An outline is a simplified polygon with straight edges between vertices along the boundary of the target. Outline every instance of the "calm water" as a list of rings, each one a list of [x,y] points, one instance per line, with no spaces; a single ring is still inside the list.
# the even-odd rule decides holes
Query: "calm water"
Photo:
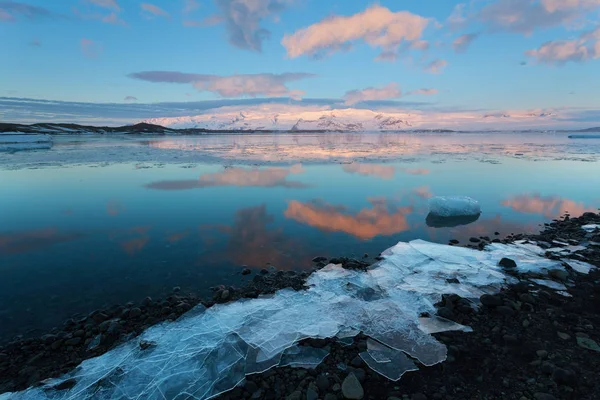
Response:
[[[177,138],[104,138],[84,139],[58,138],[52,150],[0,155],[0,341],[17,334],[34,333],[56,326],[75,313],[86,313],[100,307],[167,295],[174,286],[206,296],[210,287],[219,284],[240,284],[242,264],[257,271],[270,265],[287,270],[311,269],[313,256],[373,256],[396,243],[419,238],[444,243],[452,237],[464,241],[473,236],[538,231],[539,225],[567,211],[575,215],[600,207],[600,140],[570,141],[563,136],[523,135],[416,136],[364,135],[293,136]],[[428,196],[453,194],[470,196],[480,201],[483,212],[478,222],[452,228],[433,228],[426,224]]]

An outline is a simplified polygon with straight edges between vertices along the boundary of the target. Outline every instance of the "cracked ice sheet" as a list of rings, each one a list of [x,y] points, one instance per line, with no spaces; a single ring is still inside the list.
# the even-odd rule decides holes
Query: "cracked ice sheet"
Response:
[[[176,321],[151,327],[139,337],[98,357],[84,361],[78,368],[63,377],[46,382],[43,386],[6,396],[10,400],[125,399],[172,399],[178,396],[193,399],[203,399],[213,397],[236,386],[249,374],[260,372],[279,365],[296,350],[292,347],[305,338],[353,337],[358,330],[386,347],[391,362],[379,363],[368,353],[362,357],[378,372],[393,379],[400,379],[389,370],[412,370],[410,356],[427,366],[445,361],[447,349],[426,331],[458,327],[448,326],[424,328],[419,318],[424,313],[435,314],[435,305],[444,293],[455,293],[467,298],[477,298],[483,292],[495,292],[509,280],[497,263],[504,257],[515,259],[518,270],[527,271],[562,268],[561,262],[541,258],[542,249],[530,244],[506,245],[494,244],[481,251],[417,241],[400,243],[384,252],[384,259],[367,271],[344,270],[340,266],[330,265],[312,274],[307,280],[308,290],[298,292],[286,289],[269,296],[213,306],[209,309],[195,308]],[[327,355],[305,348],[300,365],[313,365]],[[72,377],[77,381],[74,388],[56,392],[52,387]],[[149,349],[141,350],[139,344],[141,340],[154,343]],[[458,278],[461,284],[447,283],[449,278]]]

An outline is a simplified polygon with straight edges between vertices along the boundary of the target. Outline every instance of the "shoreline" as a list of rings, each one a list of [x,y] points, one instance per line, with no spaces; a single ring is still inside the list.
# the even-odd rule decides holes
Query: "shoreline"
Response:
[[[474,333],[445,332],[433,335],[448,346],[450,356],[446,362],[407,374],[398,382],[388,381],[364,365],[357,355],[365,346],[365,337],[358,336],[352,345],[345,347],[330,339],[309,341],[313,347],[331,345],[330,355],[314,371],[281,367],[248,377],[244,386],[239,386],[219,398],[297,398],[343,398],[341,387],[351,372],[369,398],[402,397],[407,394],[409,399],[515,398],[552,399],[535,394],[546,394],[555,398],[591,399],[600,389],[589,374],[600,369],[600,353],[580,347],[577,337],[600,339],[600,317],[595,311],[600,305],[600,288],[594,285],[600,275],[597,269],[585,275],[574,272],[553,276],[555,280],[572,280],[576,285],[568,290],[574,296],[568,298],[540,286],[528,288],[519,283],[510,286],[493,297],[500,301],[496,306],[484,306],[473,312],[455,296],[445,296],[443,304],[439,304],[438,315],[473,327]],[[68,321],[65,326],[40,337],[12,342],[0,348],[0,393],[24,389],[44,379],[62,375],[86,359],[97,356],[144,331],[147,327],[166,320],[174,319],[201,303],[206,307],[243,298],[253,298],[287,287],[302,291],[309,273],[270,272],[265,270],[255,274],[251,282],[242,288],[216,287],[211,301],[176,293],[159,302],[148,298],[138,305],[132,303],[94,312],[78,321]],[[576,245],[585,240],[600,242],[600,232],[589,235],[580,226],[600,222],[600,214],[585,213],[581,218],[564,218],[545,225],[545,230],[535,235],[515,235],[498,242],[509,243],[520,240]],[[493,373],[495,364],[513,365],[511,372],[505,369],[497,382],[488,381],[485,376],[470,376],[483,366]],[[566,326],[559,317],[565,313],[582,315],[592,323],[579,323],[574,327]],[[587,262],[600,267],[600,246],[588,246]],[[366,269],[369,264],[349,259],[331,259],[349,269]],[[522,382],[517,376],[532,375],[534,368],[542,372]],[[479,243],[468,243],[468,247],[481,248],[488,241],[480,239]],[[315,259],[317,269],[326,266],[326,259]],[[547,335],[551,327],[566,335]],[[533,278],[532,274],[520,274],[520,278]],[[99,339],[100,343],[91,350],[86,350]],[[547,311],[557,318],[550,322]],[[582,354],[588,354],[589,360],[582,359]],[[340,362],[347,366],[345,370],[340,368]]]

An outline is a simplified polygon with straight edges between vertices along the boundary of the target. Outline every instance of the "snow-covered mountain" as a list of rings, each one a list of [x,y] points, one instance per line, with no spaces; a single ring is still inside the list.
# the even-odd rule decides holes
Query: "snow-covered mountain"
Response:
[[[374,110],[354,108],[334,109],[328,107],[269,104],[241,108],[237,106],[221,107],[204,111],[200,115],[148,119],[143,122],[175,129],[199,129],[236,131],[241,130],[319,131],[393,131],[423,129],[518,129],[531,128],[538,129],[556,122],[559,117],[556,113],[543,110],[523,112],[505,112],[490,114],[485,114],[469,111],[397,110]]]
[[[398,113],[385,113],[360,109],[314,110],[301,110],[284,111],[277,108],[238,110],[228,110],[224,107],[214,113],[207,113],[194,116],[158,118],[149,119],[144,122],[176,129],[186,129],[195,128],[215,130],[267,130],[300,131],[322,130],[329,131],[374,131],[399,130],[411,128],[410,114]]]

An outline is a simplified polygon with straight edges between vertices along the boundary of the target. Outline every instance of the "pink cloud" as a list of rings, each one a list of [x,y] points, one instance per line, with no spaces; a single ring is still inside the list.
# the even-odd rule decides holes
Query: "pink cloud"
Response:
[[[489,25],[493,29],[497,29],[506,30],[529,35],[537,28],[549,28],[562,25],[569,25],[584,15],[586,11],[594,10],[600,6],[600,0],[499,0],[481,9],[478,14],[478,18]]]
[[[356,90],[348,91],[343,97],[346,105],[353,105],[359,102],[377,100],[384,100],[398,98],[402,96],[401,88],[395,83],[390,83],[385,86],[380,88],[371,87],[360,90]]]
[[[87,0],[87,2],[103,8],[112,9],[118,12],[122,11],[116,0]]]
[[[185,27],[202,27],[213,26],[223,22],[223,17],[215,14],[207,17],[200,21],[194,20],[184,20],[181,24]]]
[[[434,74],[438,74],[442,72],[444,68],[448,65],[448,61],[441,59],[436,59],[431,62],[424,67],[424,71]]]
[[[183,11],[184,14],[188,14],[200,8],[200,3],[199,3],[195,0],[185,0],[185,5]]]
[[[199,91],[206,91],[215,93],[223,97],[253,97],[266,96],[277,97],[288,96],[292,98],[299,99],[305,93],[301,91],[289,89],[286,85],[290,82],[312,77],[314,74],[298,73],[271,74],[267,73],[259,74],[248,74],[225,76],[181,73],[173,71],[146,71],[130,74],[129,77],[152,82],[177,83],[190,83]]]
[[[136,97],[132,96],[126,96],[124,99],[124,101],[129,102],[139,101],[138,100]]]
[[[369,164],[354,163],[350,164],[343,165],[343,170],[348,173],[369,176],[376,176],[382,179],[387,180],[393,178],[395,171],[395,167],[389,165]]]
[[[476,33],[472,33],[470,34],[465,34],[458,37],[453,41],[452,46],[455,52],[460,53],[465,52],[473,41],[480,35]]]
[[[170,17],[170,14],[164,10],[157,6],[149,3],[142,3],[140,6],[143,11],[154,16],[158,16],[168,18]]]
[[[373,47],[382,49],[382,53],[393,52],[404,42],[412,42],[420,40],[424,30],[429,23],[429,19],[404,11],[394,13],[387,8],[377,5],[373,5],[362,12],[349,16],[337,16],[331,17],[297,31],[290,35],[285,35],[282,42],[290,58],[295,58],[305,55],[318,57],[347,49],[356,42],[363,41]]]
[[[89,58],[95,58],[99,56],[103,49],[102,45],[98,44],[98,43],[88,39],[84,38],[80,40],[80,43],[81,49],[84,55]]]
[[[562,65],[568,62],[584,62],[592,59],[596,59],[600,58],[600,27],[595,30],[581,34],[579,38],[575,40],[565,41],[552,41],[544,43],[537,49],[530,50],[524,53],[528,56],[535,59],[538,63]]]
[[[439,92],[437,89],[429,88],[422,88],[424,89],[420,89],[412,91],[407,92],[406,95],[434,95],[438,93]]]
[[[116,25],[127,25],[126,22],[118,17],[117,13],[113,12],[112,13],[101,18],[101,21],[104,23]]]
[[[12,15],[0,8],[0,21],[11,22],[13,22],[15,19]]]

